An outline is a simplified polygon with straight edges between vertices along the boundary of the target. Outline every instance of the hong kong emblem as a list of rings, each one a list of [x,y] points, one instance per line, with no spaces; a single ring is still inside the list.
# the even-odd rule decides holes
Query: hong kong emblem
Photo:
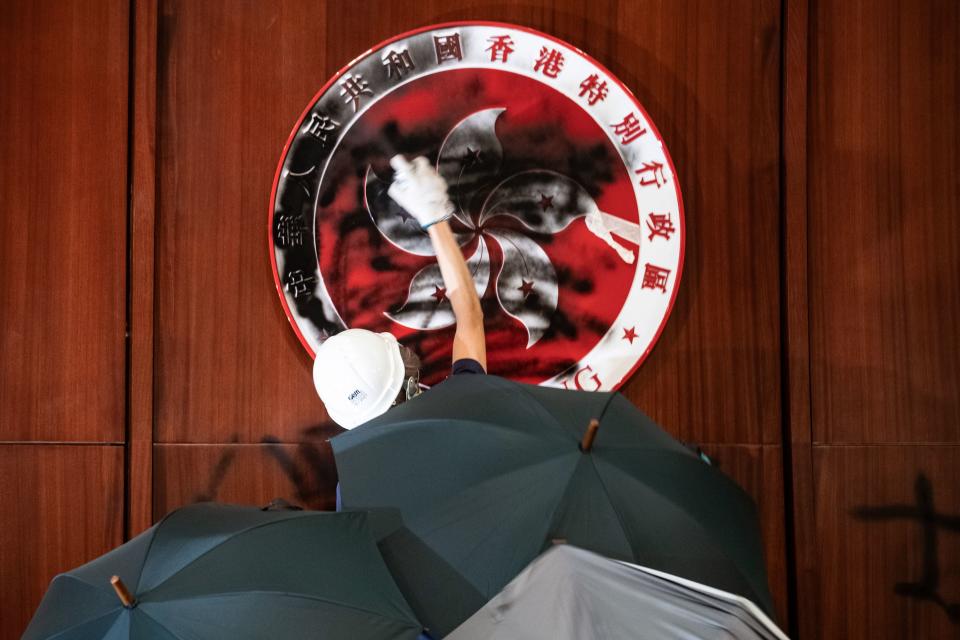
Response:
[[[526,382],[588,390],[616,389],[650,353],[670,313],[680,279],[684,252],[684,215],[677,177],[664,143],[649,116],[624,84],[582,51],[543,33],[510,24],[469,22],[430,26],[394,37],[361,55],[324,85],[297,122],[284,149],[271,194],[269,238],[276,285],[291,324],[310,355],[327,337],[352,326],[390,332],[422,357],[422,380],[431,385],[448,375],[455,319],[429,239],[413,218],[388,197],[392,155],[426,156],[446,181],[456,212],[450,223],[473,275],[484,312],[490,373]]]

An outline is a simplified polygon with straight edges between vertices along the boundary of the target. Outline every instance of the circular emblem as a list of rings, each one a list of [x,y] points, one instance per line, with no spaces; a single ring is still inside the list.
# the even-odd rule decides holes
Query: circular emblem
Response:
[[[411,216],[386,195],[393,175],[388,160],[397,153],[427,156],[446,181],[456,212],[450,224],[463,250],[485,313],[489,372],[520,381],[587,390],[616,389],[647,356],[663,328],[675,298],[683,264],[684,222],[682,202],[673,164],[652,121],[630,91],[606,69],[578,49],[544,34],[516,25],[471,22],[431,26],[392,38],[354,60],[320,90],[294,127],[279,163],[270,202],[270,247],[278,292],[295,332],[311,355],[326,338],[351,326],[390,332],[421,356],[425,383],[436,383],[448,374],[455,321],[429,237]]]

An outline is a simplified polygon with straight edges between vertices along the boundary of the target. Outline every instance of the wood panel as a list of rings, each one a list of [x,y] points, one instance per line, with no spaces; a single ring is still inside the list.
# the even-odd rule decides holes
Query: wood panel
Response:
[[[154,497],[154,520],[158,519],[174,508],[199,501],[213,501],[264,506],[277,497],[311,509],[333,510],[335,506],[336,471],[332,451],[325,437],[318,437],[296,445],[276,443],[254,444],[159,444],[154,447],[156,486]]]
[[[55,575],[89,561],[121,543],[123,532],[123,450],[121,446],[0,444],[0,509],[3,514],[3,524],[0,528],[0,638],[18,638],[30,620],[50,581]]]
[[[265,433],[295,440],[297,430],[323,418],[324,412],[311,384],[310,361],[287,322],[274,287],[267,246],[267,217],[272,180],[283,145],[297,117],[333,69],[326,61],[325,4],[313,2],[255,3],[166,1],[161,3],[159,58],[158,168],[155,423],[157,442],[228,442],[236,432],[242,442],[255,442]]]
[[[124,424],[124,340],[125,322],[128,6],[122,1],[65,3],[49,1],[5,3],[0,15],[0,163],[0,196],[5,212],[0,218],[0,354],[0,440],[122,441]]]
[[[822,618],[819,638],[955,638],[960,632],[960,446],[927,445],[897,446],[869,446],[819,447],[815,449],[816,489],[816,525],[820,549],[819,596]],[[945,608],[931,599],[940,597],[955,617],[952,623]],[[930,504],[930,510],[924,515],[923,504]]]
[[[688,232],[683,278],[673,313],[653,353],[623,390],[629,398],[682,438],[699,442],[775,443],[781,440],[779,297],[779,111],[781,30],[779,2],[697,2],[663,3],[620,2],[612,68],[634,91],[655,120],[671,153],[682,184]]]
[[[779,445],[710,445],[704,449],[717,467],[734,480],[753,498],[757,505],[769,582],[776,610],[777,624],[786,631],[788,625],[788,582],[784,504],[783,452]]]
[[[960,263],[960,85],[960,4],[950,0],[921,2],[825,0],[815,3],[811,40],[810,151],[810,291],[813,425],[816,442],[833,443],[909,442],[960,442]]]

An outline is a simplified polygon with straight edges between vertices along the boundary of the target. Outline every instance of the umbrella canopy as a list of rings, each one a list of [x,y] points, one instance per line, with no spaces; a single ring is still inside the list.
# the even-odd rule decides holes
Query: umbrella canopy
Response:
[[[685,640],[692,638],[704,640],[787,640],[786,636],[751,602],[741,597],[674,576],[608,558],[567,545],[558,545],[538,557],[486,605],[448,636],[447,640],[615,640],[634,637]]]
[[[422,628],[397,588],[378,553],[363,513],[269,512],[243,507],[199,504],[174,511],[146,532],[98,559],[55,578],[24,635],[25,640],[52,638],[59,640],[88,639],[254,639],[271,638],[416,639]],[[111,576],[117,576],[130,593],[131,606],[124,606],[111,584]]]
[[[484,604],[554,541],[563,541],[612,557],[669,572],[744,596],[772,611],[754,502],[734,483],[672,438],[619,394],[578,392],[521,384],[493,376],[454,376],[430,391],[391,410],[380,417],[331,440],[341,481],[341,494],[344,508],[394,507],[399,510],[405,525],[380,543],[384,557],[418,617],[435,633],[446,634]],[[581,451],[581,441],[592,418],[600,424],[592,449]]]

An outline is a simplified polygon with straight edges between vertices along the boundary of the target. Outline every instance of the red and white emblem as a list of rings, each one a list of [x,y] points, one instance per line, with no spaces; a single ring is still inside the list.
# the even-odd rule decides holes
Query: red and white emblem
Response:
[[[629,90],[607,70],[578,49],[544,34],[512,24],[458,23],[428,27],[395,37],[360,56],[323,86],[295,126],[278,167],[270,204],[270,246],[278,291],[292,325],[311,355],[325,338],[350,326],[390,332],[423,358],[422,381],[432,384],[448,375],[454,320],[428,235],[386,195],[392,176],[388,160],[396,153],[427,156],[446,180],[457,212],[451,222],[473,274],[485,314],[489,372],[521,381],[588,390],[616,389],[650,352],[669,315],[681,275],[684,245],[683,205],[673,165],[655,126]]]

